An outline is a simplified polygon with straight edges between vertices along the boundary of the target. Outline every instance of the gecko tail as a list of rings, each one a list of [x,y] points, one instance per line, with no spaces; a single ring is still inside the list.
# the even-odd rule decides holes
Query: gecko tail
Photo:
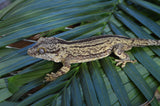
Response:
[[[150,46],[160,46],[160,40],[156,40],[146,39],[133,39],[133,43],[132,41],[133,46],[137,47]]]

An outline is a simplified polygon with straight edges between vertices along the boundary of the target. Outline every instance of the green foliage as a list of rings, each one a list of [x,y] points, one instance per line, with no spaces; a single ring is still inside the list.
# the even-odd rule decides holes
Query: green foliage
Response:
[[[28,56],[26,52],[29,47],[34,45],[30,45],[22,49],[5,48],[7,45],[34,35],[35,34],[45,32],[42,36],[53,36],[68,40],[81,39],[96,35],[113,34],[121,35],[125,36],[149,39],[160,39],[160,1],[138,0],[16,0],[9,6],[0,11],[0,78],[0,105],[16,105],[20,106],[31,105],[35,106],[54,105],[62,105],[67,106],[72,105],[78,106],[87,105],[91,106],[104,105],[110,106],[111,105],[140,105],[146,101],[150,101],[153,97],[156,89],[159,85],[160,79],[160,47],[133,48],[129,53],[130,57],[137,60],[138,62],[134,64],[128,62],[125,68],[116,67],[115,65],[114,56],[107,57],[103,59],[92,62],[79,64],[73,64],[70,72],[49,83],[44,83],[43,81],[45,74],[53,71],[57,71],[62,65]],[[80,24],[72,29],[64,29],[68,26],[78,24]],[[159,104],[155,98],[150,104],[155,106]]]

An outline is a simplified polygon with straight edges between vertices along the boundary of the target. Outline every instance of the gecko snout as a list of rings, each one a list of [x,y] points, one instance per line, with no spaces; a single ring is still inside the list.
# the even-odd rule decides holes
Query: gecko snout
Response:
[[[30,47],[27,51],[27,54],[30,55],[31,55],[31,51]]]
[[[36,52],[33,52],[35,51],[31,48],[30,47],[27,51],[27,54],[31,56],[34,56]]]

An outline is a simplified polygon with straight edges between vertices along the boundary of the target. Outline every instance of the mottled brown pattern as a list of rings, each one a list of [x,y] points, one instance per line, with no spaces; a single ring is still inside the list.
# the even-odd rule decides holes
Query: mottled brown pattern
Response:
[[[120,58],[115,60],[117,62],[116,66],[121,65],[122,68],[125,67],[125,66],[127,62],[131,62],[133,63],[136,61],[130,60],[130,59],[128,55],[124,52],[129,50],[133,47],[145,46],[156,45],[160,45],[160,40],[141,39],[137,39],[129,38],[121,36],[115,35],[105,35],[103,36],[99,36],[93,37],[86,39],[72,41],[68,41],[58,38],[53,37],[45,38],[40,38],[37,43],[37,44],[32,47],[33,48],[28,49],[28,54],[31,56],[44,59],[47,60],[57,62],[61,62],[63,63],[63,67],[58,71],[55,73],[47,74],[46,78],[45,76],[46,81],[50,81],[54,80],[58,77],[66,73],[70,70],[70,64],[75,63],[79,63],[92,61],[106,57],[112,53],[112,52]]]

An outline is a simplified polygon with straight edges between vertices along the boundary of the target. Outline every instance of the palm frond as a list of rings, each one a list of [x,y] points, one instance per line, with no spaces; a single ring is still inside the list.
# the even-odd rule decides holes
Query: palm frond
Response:
[[[20,1],[16,0],[15,2],[6,8],[0,11],[0,78],[1,76],[0,83],[0,105],[16,105],[20,106],[31,105],[35,106],[40,105],[80,105],[78,106],[87,105],[91,106],[104,105],[140,105],[146,101],[150,101],[153,97],[156,89],[159,85],[160,79],[160,51],[159,47],[134,48],[130,51],[128,53],[132,59],[136,59],[138,61],[136,64],[128,63],[125,68],[116,67],[113,56],[107,57],[103,59],[92,62],[72,65],[70,72],[60,77],[55,81],[48,83],[43,82],[45,74],[52,71],[56,71],[62,66],[59,64],[31,57],[27,55],[27,49],[34,45],[33,44],[21,49],[10,48],[6,48],[6,46],[17,41],[25,39],[38,33],[45,32],[42,36],[53,36],[68,40],[81,39],[96,35],[112,34],[128,36],[133,38],[134,37],[149,39],[160,39],[160,7],[152,1],[136,0],[80,0],[27,0],[29,1],[22,0]],[[160,104],[155,98],[150,104],[154,106]],[[80,24],[72,29],[65,29],[65,27],[76,24]],[[33,95],[28,96],[29,94]]]

